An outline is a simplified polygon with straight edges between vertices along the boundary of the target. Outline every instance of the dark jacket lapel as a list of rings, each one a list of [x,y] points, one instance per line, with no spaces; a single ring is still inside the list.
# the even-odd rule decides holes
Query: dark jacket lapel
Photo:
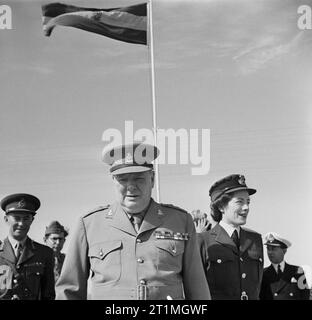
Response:
[[[215,236],[215,241],[229,248],[235,252],[236,253],[238,253],[238,250],[235,244],[231,238],[229,236],[225,229],[223,228],[218,224],[212,229],[211,230],[211,235]]]
[[[241,255],[249,248],[253,241],[248,236],[248,232],[247,232],[242,228],[240,228],[240,251]]]
[[[35,252],[34,251],[36,250],[35,246],[33,242],[28,236],[25,242],[25,246],[19,259],[17,262],[17,266],[18,265],[22,263],[23,263],[29,259],[34,256]]]

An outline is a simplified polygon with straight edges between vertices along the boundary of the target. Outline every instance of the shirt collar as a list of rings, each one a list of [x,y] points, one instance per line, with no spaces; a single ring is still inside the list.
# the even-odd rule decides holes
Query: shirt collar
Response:
[[[239,237],[240,235],[240,228],[239,226],[235,228],[232,226],[226,223],[222,220],[218,223],[225,229],[225,230],[229,236],[230,237],[231,237],[235,229],[236,231],[237,229],[238,235]]]
[[[284,260],[278,264],[276,264],[272,263],[273,266],[276,272],[278,271],[278,265],[280,265],[281,270],[283,273],[285,266],[285,261]]]
[[[27,237],[21,241],[18,241],[12,237],[13,236],[8,235],[8,239],[13,249],[15,249],[17,245],[17,244],[21,244],[21,245],[23,248],[26,241]]]
[[[122,208],[123,210],[126,214],[130,220],[132,220],[130,219],[134,216],[140,216],[142,219],[143,220],[145,216],[145,215],[149,209],[152,202],[152,199],[151,199],[148,205],[143,211],[136,213],[131,213],[125,212],[127,211]]]

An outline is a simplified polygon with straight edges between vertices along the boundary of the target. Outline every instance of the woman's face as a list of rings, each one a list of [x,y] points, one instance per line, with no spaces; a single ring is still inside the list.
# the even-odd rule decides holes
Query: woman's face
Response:
[[[221,208],[220,209],[220,210],[223,214],[222,220],[226,223],[235,227],[246,224],[248,214],[249,210],[250,198],[248,192],[245,190],[239,190],[241,191],[237,191],[230,194],[232,197],[228,204]]]

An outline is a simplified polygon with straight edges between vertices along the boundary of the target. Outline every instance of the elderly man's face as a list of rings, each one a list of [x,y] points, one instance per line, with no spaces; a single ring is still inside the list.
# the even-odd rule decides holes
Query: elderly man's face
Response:
[[[148,205],[150,201],[151,197],[152,189],[154,185],[154,171],[144,171],[146,172],[129,173],[113,176],[113,179],[115,186],[117,194],[117,199],[125,210],[129,213],[138,213],[144,210]]]

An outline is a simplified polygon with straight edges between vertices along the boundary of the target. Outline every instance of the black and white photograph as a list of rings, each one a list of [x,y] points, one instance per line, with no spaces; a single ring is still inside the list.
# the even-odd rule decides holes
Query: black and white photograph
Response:
[[[312,200],[312,0],[109,0],[0,0],[0,176],[0,300],[164,300],[198,300],[203,315],[210,300],[312,300]],[[132,317],[149,313],[134,306],[130,311]],[[102,314],[122,314],[123,310],[108,309]]]

